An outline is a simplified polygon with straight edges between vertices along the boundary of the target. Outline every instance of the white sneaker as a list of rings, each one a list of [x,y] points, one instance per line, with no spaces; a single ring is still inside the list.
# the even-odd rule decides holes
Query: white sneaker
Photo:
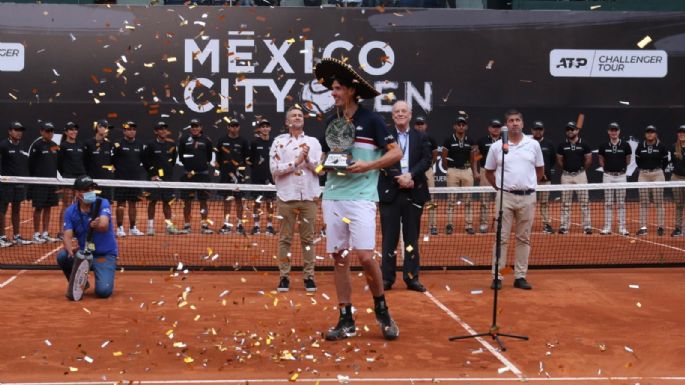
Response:
[[[619,231],[619,235],[624,236],[628,236],[631,234],[625,229],[620,229]]]
[[[116,232],[116,236],[119,237],[125,237],[126,235],[126,234],[123,228],[118,228]]]
[[[144,236],[145,234],[139,230],[135,226],[129,230],[129,235],[134,236]]]
[[[35,232],[33,237],[32,239],[33,243],[38,244],[42,244],[46,242],[46,241],[41,235],[39,232]]]
[[[12,246],[13,244],[11,241],[10,242],[6,236],[0,236],[0,248],[4,248]]]
[[[13,241],[15,244],[20,245],[28,245],[32,244],[32,241],[22,238],[21,235],[18,234],[14,236]]]
[[[147,232],[146,230],[146,235],[150,236],[154,236],[155,234],[155,229],[152,227],[148,227]]]
[[[606,228],[604,229],[599,233],[602,235],[607,235],[611,234],[611,230]]]
[[[60,242],[60,240],[61,239],[57,238],[50,237],[48,232],[43,232],[41,236],[46,242],[54,243],[56,242]]]

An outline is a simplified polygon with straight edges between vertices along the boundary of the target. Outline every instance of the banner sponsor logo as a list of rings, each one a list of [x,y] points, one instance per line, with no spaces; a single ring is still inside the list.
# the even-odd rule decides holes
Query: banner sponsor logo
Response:
[[[664,78],[668,72],[668,57],[666,52],[662,50],[586,50],[564,49],[555,49],[550,52],[549,70],[553,77],[587,77],[632,78]]]
[[[13,72],[18,72],[24,70],[24,59],[25,53],[24,46],[20,43],[0,43],[0,71]]]

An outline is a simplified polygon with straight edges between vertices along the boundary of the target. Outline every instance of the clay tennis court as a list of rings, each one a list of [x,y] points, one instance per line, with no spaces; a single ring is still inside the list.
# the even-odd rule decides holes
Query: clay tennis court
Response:
[[[372,300],[364,290],[364,279],[355,274],[354,285],[357,326],[362,330],[359,337],[337,342],[322,341],[321,333],[336,322],[335,295],[331,272],[318,273],[319,292],[310,296],[300,287],[298,274],[294,274],[292,291],[281,295],[271,291],[278,277],[276,272],[119,272],[114,296],[106,300],[95,299],[91,292],[78,304],[64,299],[65,279],[56,271],[0,272],[0,299],[5,307],[0,328],[3,342],[0,351],[0,371],[3,383],[113,384],[158,383],[180,384],[199,383],[339,383],[498,383],[523,380],[547,383],[678,384],[685,382],[685,355],[679,341],[684,341],[681,293],[685,290],[685,268],[659,269],[547,270],[533,272],[528,276],[536,288],[530,292],[512,289],[510,276],[500,294],[499,323],[505,333],[529,335],[530,342],[504,339],[509,351],[497,353],[489,340],[448,341],[449,336],[487,330],[490,324],[492,298],[486,271],[426,272],[422,277],[430,292],[423,294],[395,288],[387,294],[391,310],[402,330],[398,341],[384,341],[371,313]]]

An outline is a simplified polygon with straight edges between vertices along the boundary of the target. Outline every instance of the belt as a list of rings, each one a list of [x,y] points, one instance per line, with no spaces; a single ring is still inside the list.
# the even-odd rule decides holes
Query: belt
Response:
[[[564,170],[563,173],[567,175],[574,176],[576,176],[584,172],[586,170],[582,169],[579,169],[581,170],[573,171],[574,172]]]
[[[606,171],[603,173],[608,175],[615,176],[620,176],[625,175],[625,171],[619,172],[608,172]]]
[[[503,190],[503,191],[516,195],[522,195],[520,196],[529,195],[535,193],[535,189],[528,189],[526,190]]]
[[[657,168],[653,169],[640,169],[640,172],[644,172],[649,173],[662,171],[662,169],[660,168]]]

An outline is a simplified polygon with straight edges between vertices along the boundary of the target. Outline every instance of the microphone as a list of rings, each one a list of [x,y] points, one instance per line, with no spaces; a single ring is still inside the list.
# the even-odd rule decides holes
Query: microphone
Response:
[[[508,132],[509,130],[507,126],[505,125],[506,126],[502,126],[501,131],[502,149],[504,153],[504,154],[508,154],[509,149],[508,140]]]

